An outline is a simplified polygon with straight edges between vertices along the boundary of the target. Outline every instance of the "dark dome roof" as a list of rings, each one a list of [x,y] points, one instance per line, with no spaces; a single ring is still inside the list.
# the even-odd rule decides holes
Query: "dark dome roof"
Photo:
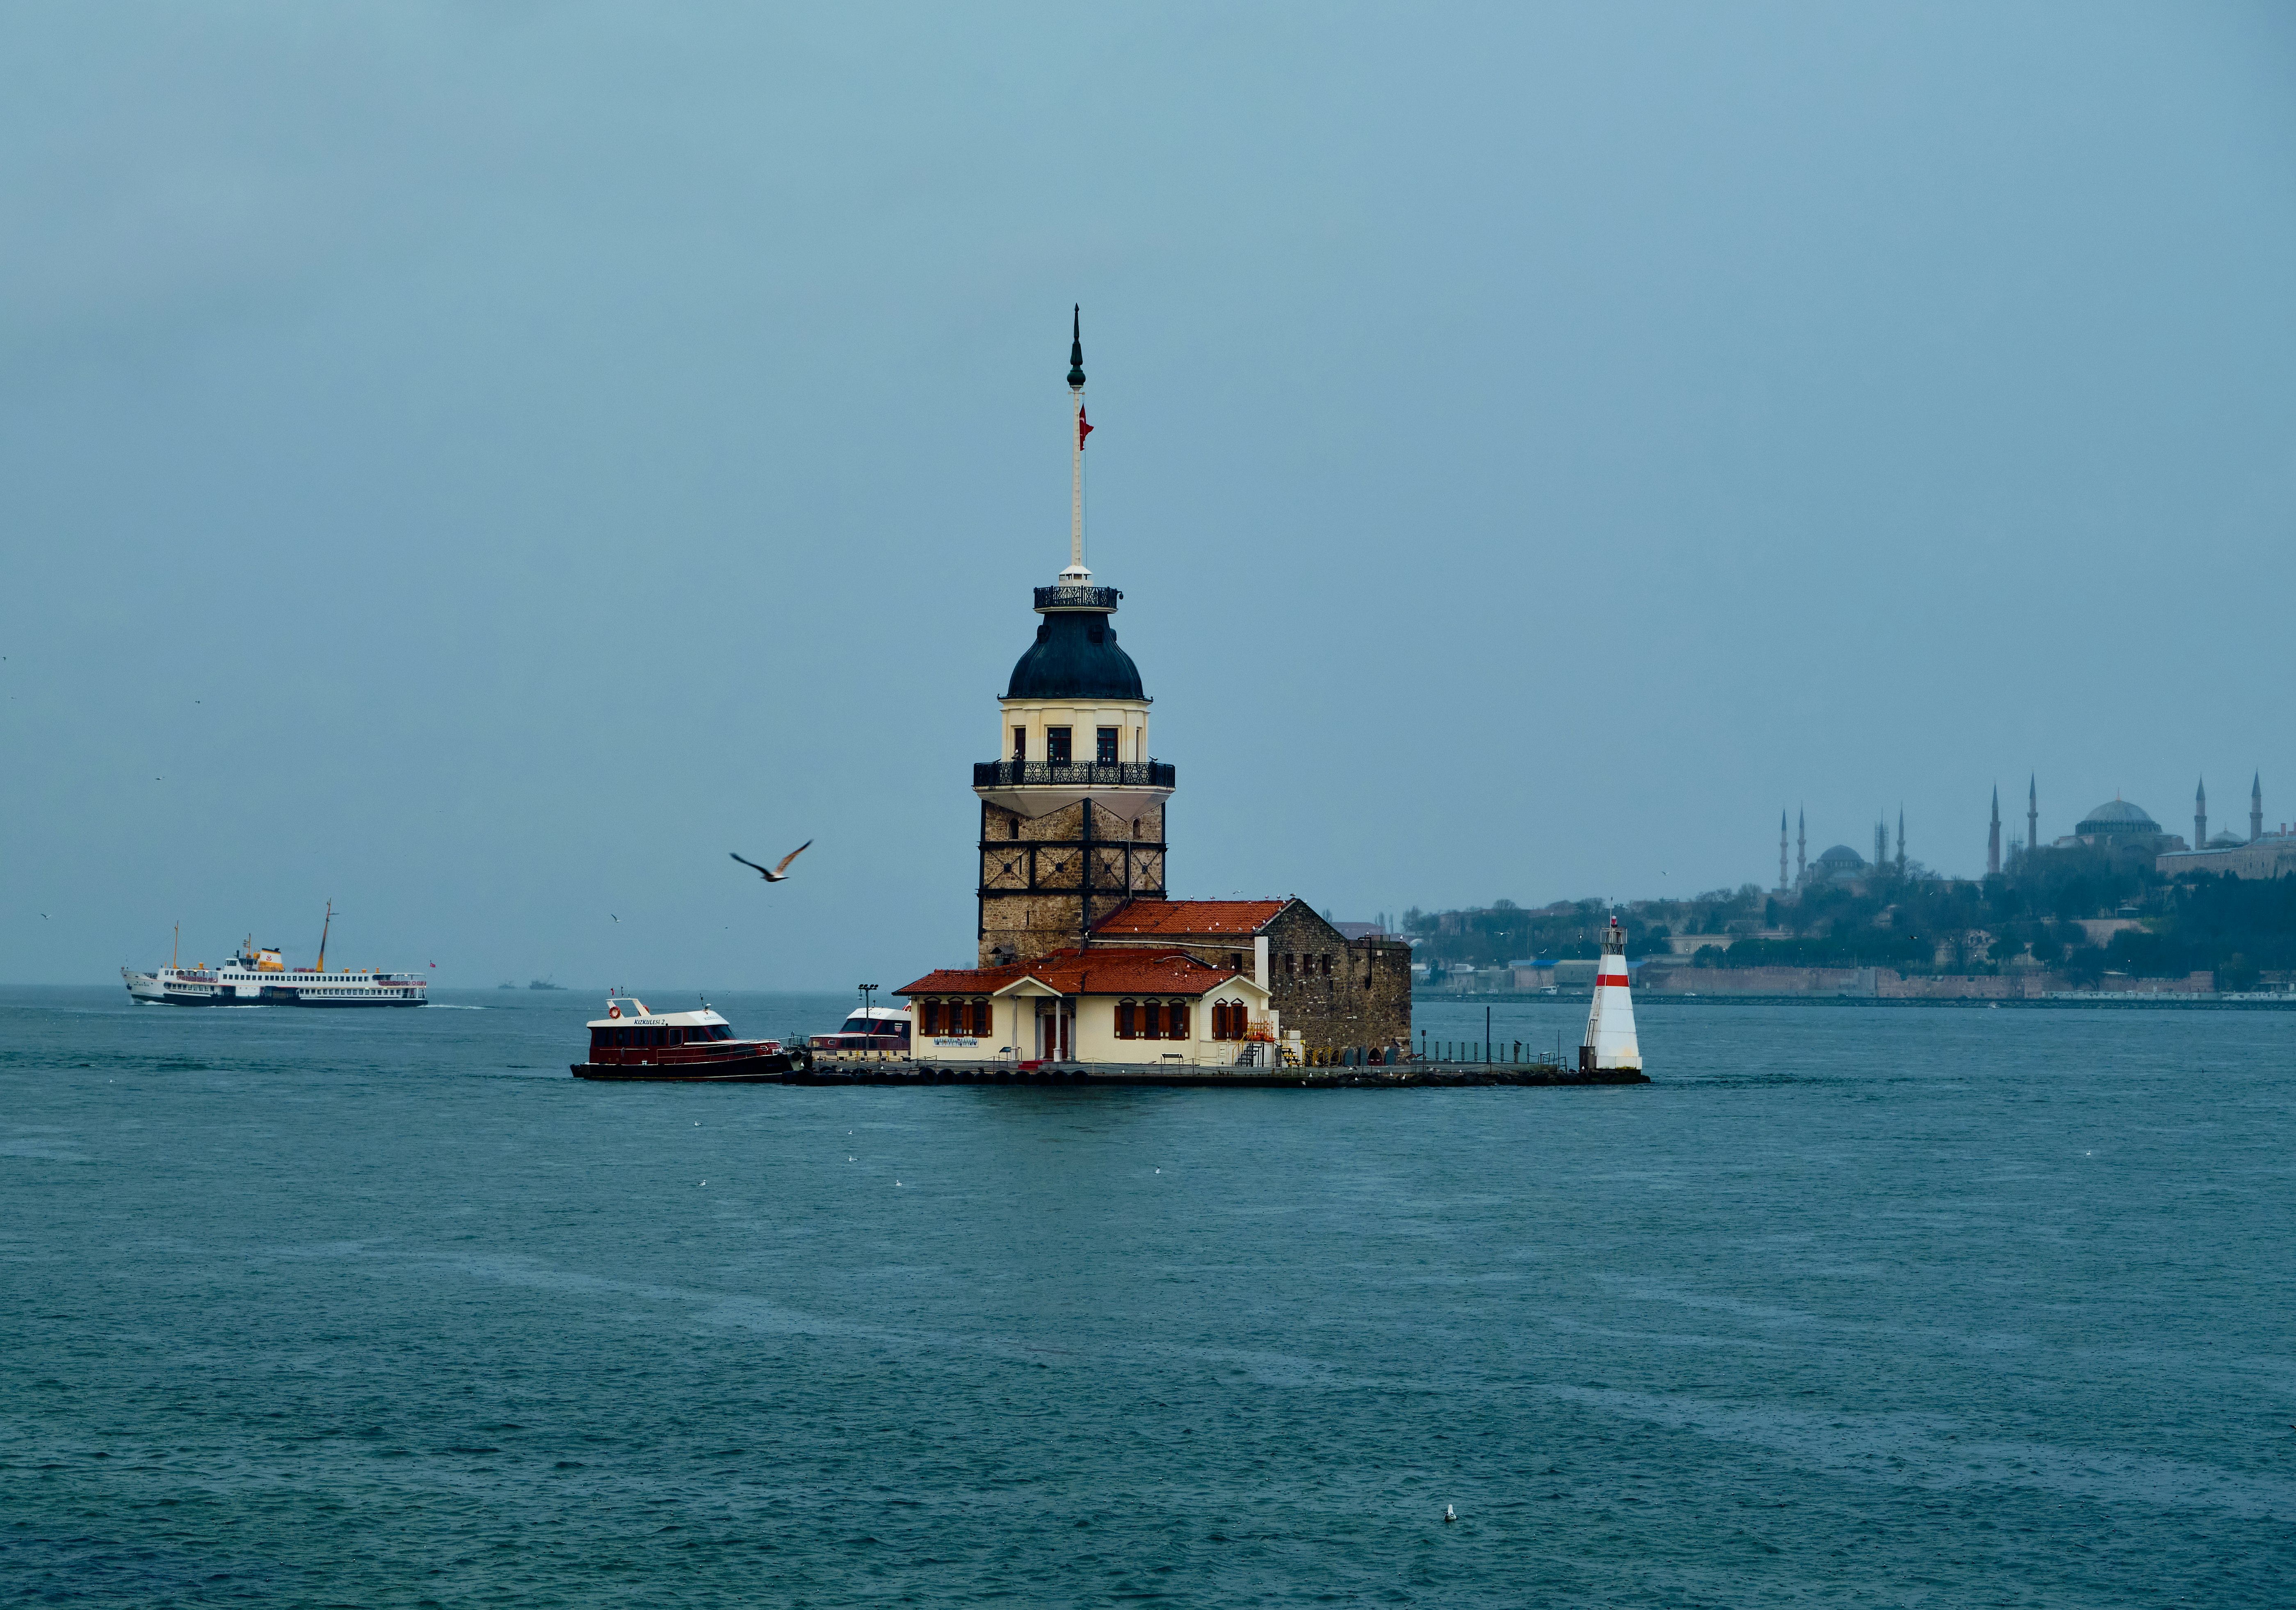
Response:
[[[1861,867],[1866,864],[1863,858],[1855,850],[1847,845],[1837,844],[1822,853],[1817,858],[1820,864],[1824,865]]]
[[[2076,828],[2079,834],[2157,834],[2160,830],[2157,824],[2140,807],[2117,799],[2095,809]]]
[[[1118,644],[1109,615],[1097,612],[1054,611],[1046,615],[1037,630],[1037,640],[1015,665],[1005,697],[1142,700],[1145,697],[1137,668]]]

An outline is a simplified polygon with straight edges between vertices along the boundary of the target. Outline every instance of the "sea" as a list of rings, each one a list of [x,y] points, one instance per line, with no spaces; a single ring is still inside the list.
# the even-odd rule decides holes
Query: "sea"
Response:
[[[628,1086],[573,1080],[593,995],[452,991],[419,1011],[139,1008],[116,988],[0,990],[0,1604],[93,1606],[2288,1606],[2296,1595],[2296,1012],[1644,1003],[1647,1087],[1326,1090]],[[713,994],[740,1031],[780,1035],[834,1026],[847,997]],[[1584,1005],[1540,1001],[1491,1007],[1494,1039],[1575,1045]],[[1483,1006],[1421,1003],[1431,1038],[1481,1039]],[[699,996],[641,989],[658,1009]]]

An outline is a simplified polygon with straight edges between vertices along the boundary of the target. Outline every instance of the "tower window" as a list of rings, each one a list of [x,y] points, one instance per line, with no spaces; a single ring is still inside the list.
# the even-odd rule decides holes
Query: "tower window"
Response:
[[[1071,762],[1070,745],[1070,728],[1064,727],[1046,728],[1046,761],[1054,765],[1067,765]]]
[[[1229,952],[1228,964],[1232,972],[1240,973],[1243,970],[1244,964],[1242,953],[1239,951]]]
[[[1319,956],[1321,976],[1328,977],[1332,975],[1332,958],[1329,953],[1323,953]]]
[[[1015,762],[1026,762],[1026,730],[1024,727],[1017,726],[1012,728],[1012,760]]]
[[[1017,840],[1020,836],[1020,818],[1016,815],[1008,818],[1008,838]],[[1011,869],[1009,863],[1006,870]]]
[[[1112,727],[1099,727],[1096,732],[1096,763],[1103,765],[1113,765],[1118,763],[1118,728]]]
[[[1295,953],[1285,952],[1283,956],[1284,969],[1287,976],[1294,974],[1296,971],[1297,957]]]

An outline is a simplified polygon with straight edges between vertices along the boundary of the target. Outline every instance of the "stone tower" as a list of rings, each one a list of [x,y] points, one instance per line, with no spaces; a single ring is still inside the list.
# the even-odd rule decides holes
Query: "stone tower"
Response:
[[[980,965],[988,966],[1089,944],[1091,925],[1129,899],[1165,896],[1165,806],[1175,786],[1175,768],[1149,758],[1149,706],[1137,669],[1117,642],[1112,620],[1122,593],[1094,583],[1082,558],[1082,464],[1086,434],[1078,311],[1071,333],[1072,525],[1070,563],[1052,586],[1034,589],[1034,608],[1041,618],[1035,640],[1016,663],[998,711],[998,760],[974,765],[973,788],[980,801],[978,941]]]
[[[1988,875],[1999,875],[2001,869],[2001,821],[1998,807],[1998,792],[1996,784],[1992,797],[1987,871]]]
[[[2204,776],[2199,780],[2195,797],[2194,835],[2191,848],[2196,851],[2205,850],[2208,842],[2207,831],[2207,808]]]

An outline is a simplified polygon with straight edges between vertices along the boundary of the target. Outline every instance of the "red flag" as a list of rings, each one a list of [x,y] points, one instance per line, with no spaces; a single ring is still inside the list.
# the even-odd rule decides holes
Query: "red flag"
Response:
[[[1080,403],[1078,418],[1078,445],[1079,451],[1085,445],[1086,439],[1095,428],[1088,423],[1084,407]]]

